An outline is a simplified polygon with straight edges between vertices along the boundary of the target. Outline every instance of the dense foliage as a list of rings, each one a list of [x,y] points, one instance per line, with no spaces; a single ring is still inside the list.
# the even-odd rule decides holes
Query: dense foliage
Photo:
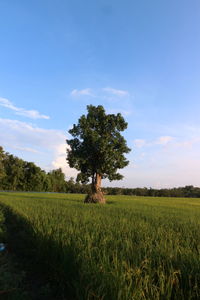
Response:
[[[105,199],[101,189],[101,183],[102,179],[107,178],[111,181],[114,180],[119,180],[124,177],[117,170],[123,168],[129,163],[124,154],[129,152],[130,150],[127,146],[126,141],[120,132],[125,130],[127,128],[127,124],[120,113],[116,115],[112,114],[106,114],[105,109],[101,106],[87,105],[87,115],[82,115],[79,119],[77,125],[74,124],[72,129],[68,131],[74,138],[67,140],[67,144],[71,147],[67,150],[67,159],[69,166],[78,170],[77,181],[83,183],[88,183],[91,178],[91,193],[86,197],[85,202],[100,203],[105,203]]]
[[[88,115],[83,115],[79,118],[77,126],[74,124],[72,129],[69,132],[73,138],[67,141],[69,146],[67,159],[70,166],[80,171],[77,177],[78,181],[85,183],[89,182],[90,177],[94,182],[96,174],[100,175],[102,179],[107,178],[111,181],[114,180],[118,180],[123,178],[122,174],[117,173],[118,169],[124,168],[129,163],[125,157],[124,154],[129,152],[130,150],[127,146],[124,137],[119,133],[127,128],[127,124],[119,112],[117,115],[111,114],[106,114],[103,106],[99,106],[87,105]]]
[[[200,299],[200,263],[199,259],[200,241],[200,199],[131,197],[127,196],[107,196],[107,206],[95,205],[83,205],[83,195],[52,194],[0,193],[0,202],[5,209],[6,224],[9,225],[7,235],[8,243],[16,255],[23,260],[27,259],[28,265],[37,277],[44,283],[46,277],[50,288],[55,291],[54,297],[41,298],[36,299],[83,299],[91,300],[95,299],[110,300],[158,300],[162,299],[169,300],[195,300]],[[41,289],[39,284],[36,289]]]

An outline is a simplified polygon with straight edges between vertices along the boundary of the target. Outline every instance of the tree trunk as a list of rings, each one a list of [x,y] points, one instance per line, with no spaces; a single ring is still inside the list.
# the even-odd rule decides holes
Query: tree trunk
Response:
[[[103,194],[101,190],[101,175],[97,173],[95,177],[93,176],[92,180],[92,184],[91,193],[87,195],[84,201],[84,203],[104,203],[106,202]]]

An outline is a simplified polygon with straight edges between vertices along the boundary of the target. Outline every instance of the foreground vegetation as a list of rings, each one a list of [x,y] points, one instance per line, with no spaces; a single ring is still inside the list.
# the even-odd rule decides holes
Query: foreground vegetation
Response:
[[[0,201],[6,220],[7,232],[7,242],[10,248],[21,261],[26,264],[26,268],[41,279],[43,286],[48,286],[53,299],[151,299],[200,299],[200,199],[160,198],[150,198],[119,196],[107,196],[108,205],[87,205],[82,203],[84,195],[72,194],[0,193]]]
[[[21,270],[15,260],[13,255],[6,249],[5,251],[0,251],[0,299],[4,299],[13,300],[17,299],[20,300],[24,300],[28,299],[25,291],[24,284],[24,276],[25,274],[23,270]],[[3,212],[1,208],[0,209],[0,243],[4,243],[2,244],[5,245],[6,239],[6,234],[5,220]],[[7,244],[6,247],[7,249]]]

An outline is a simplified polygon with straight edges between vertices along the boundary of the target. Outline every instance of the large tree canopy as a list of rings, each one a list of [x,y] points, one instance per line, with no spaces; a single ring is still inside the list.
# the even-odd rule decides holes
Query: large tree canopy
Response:
[[[92,196],[87,198],[86,202],[104,202],[105,200],[100,190],[101,184],[101,179],[108,178],[110,181],[115,180],[119,180],[124,177],[118,173],[118,169],[124,168],[129,163],[124,154],[130,151],[123,136],[119,133],[127,128],[127,124],[120,113],[116,115],[112,114],[106,114],[103,106],[97,106],[87,105],[88,115],[82,115],[78,121],[77,125],[74,124],[72,129],[68,132],[74,137],[66,142],[71,147],[67,151],[67,159],[69,166],[75,168],[80,171],[77,177],[77,181],[84,183],[88,182],[91,177],[92,181]]]

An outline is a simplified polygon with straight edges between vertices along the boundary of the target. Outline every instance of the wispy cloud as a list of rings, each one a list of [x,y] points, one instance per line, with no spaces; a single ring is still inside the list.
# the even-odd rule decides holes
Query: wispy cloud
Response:
[[[154,142],[157,143],[157,144],[165,146],[166,145],[173,140],[175,139],[171,136],[162,136],[160,137],[159,137],[157,141]]]
[[[118,97],[125,97],[129,96],[129,92],[125,90],[117,89],[110,87],[104,87],[106,88],[102,88],[95,91],[94,90],[90,88],[80,89],[73,89],[70,93],[71,96],[76,97],[84,96],[97,97],[104,97],[104,99],[109,99],[113,100],[113,96]],[[103,91],[103,96],[102,94]]]
[[[14,111],[17,115],[25,116],[25,117],[33,119],[49,119],[50,117],[46,115],[41,114],[36,110],[27,110],[23,108],[17,107],[9,100],[5,98],[1,98],[0,96],[0,105]]]
[[[40,153],[38,150],[28,147],[14,146],[13,144],[12,148],[18,150],[29,152],[34,153]]]
[[[129,94],[129,92],[125,90],[116,89],[109,87],[104,88],[102,89],[103,91],[115,96],[122,97],[128,96]]]
[[[150,147],[158,145],[165,146],[169,144],[170,142],[175,141],[175,138],[171,136],[162,136],[154,140],[150,141],[149,141],[142,139],[135,139],[133,142],[136,147],[137,148],[141,148],[147,146],[152,146]]]
[[[84,89],[81,90],[75,89],[71,91],[70,95],[75,97],[82,96],[88,96],[93,97],[95,96],[93,92],[92,93],[92,89],[88,88]]]

